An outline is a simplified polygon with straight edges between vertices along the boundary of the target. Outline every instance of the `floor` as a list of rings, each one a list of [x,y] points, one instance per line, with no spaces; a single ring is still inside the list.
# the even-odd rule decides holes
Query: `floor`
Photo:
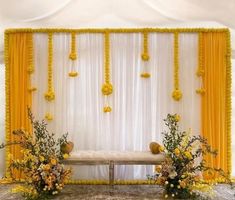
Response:
[[[150,185],[118,185],[114,186],[100,185],[67,185],[61,193],[53,199],[60,200],[74,200],[79,199],[90,200],[92,199],[97,200],[101,200],[105,199],[110,200],[122,200],[126,199],[133,200],[137,200],[146,199],[144,200],[156,199],[154,200],[162,199],[162,188],[158,186]],[[216,200],[235,200],[235,196],[234,195],[235,191],[231,189],[228,185],[221,185],[223,184],[215,186],[215,196],[211,199]],[[12,199],[22,200],[19,194],[15,194],[11,193],[11,189],[16,185],[8,184],[6,185],[0,185],[0,200],[14,200]]]

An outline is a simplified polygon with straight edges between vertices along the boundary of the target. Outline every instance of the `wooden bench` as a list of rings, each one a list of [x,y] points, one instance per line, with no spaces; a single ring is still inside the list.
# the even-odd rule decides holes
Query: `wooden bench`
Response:
[[[109,184],[112,185],[114,184],[114,166],[117,165],[155,165],[160,164],[164,161],[165,157],[164,153],[158,154],[153,154],[149,151],[144,152],[142,151],[79,151],[75,152],[72,152],[69,158],[63,161],[64,164],[75,165],[109,165]]]

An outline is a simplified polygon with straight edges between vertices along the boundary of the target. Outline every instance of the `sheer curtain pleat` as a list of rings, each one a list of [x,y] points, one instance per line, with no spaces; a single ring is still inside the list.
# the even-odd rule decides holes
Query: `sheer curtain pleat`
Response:
[[[59,136],[64,133],[69,132],[69,139],[73,141],[75,145],[74,150],[135,151],[146,151],[150,142],[155,141],[162,142],[161,132],[166,129],[163,120],[168,113],[179,113],[182,119],[181,127],[185,129],[191,128],[194,134],[200,133],[200,97],[194,92],[199,86],[199,80],[195,74],[197,66],[197,34],[180,34],[179,58],[180,62],[180,87],[183,93],[182,101],[177,102],[172,99],[171,94],[173,90],[173,67],[174,61],[173,34],[167,33],[149,33],[149,49],[150,59],[147,63],[141,60],[142,46],[142,35],[138,33],[130,34],[110,34],[110,59],[111,75],[114,91],[107,99],[113,110],[109,113],[104,113],[105,98],[100,91],[104,80],[104,39],[102,34],[78,34],[76,38],[78,59],[72,62],[68,57],[70,52],[70,34],[61,33],[53,35],[53,82],[56,96],[54,102],[47,102],[44,97],[47,87],[47,35],[36,33],[34,37],[35,55],[35,72],[32,77],[32,81],[37,90],[33,95],[33,112],[37,118],[43,119],[46,113],[50,112],[54,119],[48,123],[48,128]],[[152,166],[116,166],[115,171],[115,179],[145,179],[146,175],[153,173]],[[108,179],[108,166],[74,166],[73,179]],[[77,71],[80,75],[74,78],[68,76],[69,71]],[[142,72],[147,72],[151,74],[151,78],[140,78]]]

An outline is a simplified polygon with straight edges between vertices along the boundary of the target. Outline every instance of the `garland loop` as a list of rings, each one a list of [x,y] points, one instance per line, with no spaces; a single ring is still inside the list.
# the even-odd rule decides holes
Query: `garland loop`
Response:
[[[44,96],[47,101],[51,101],[55,99],[55,95],[52,83],[52,78],[53,80],[52,76],[53,70],[52,66],[53,64],[53,42],[52,33],[48,33],[48,89],[46,93],[45,92]]]
[[[172,96],[174,100],[179,101],[182,97],[182,93],[180,89],[179,88],[179,45],[178,36],[178,32],[174,32],[174,91],[172,92]]]

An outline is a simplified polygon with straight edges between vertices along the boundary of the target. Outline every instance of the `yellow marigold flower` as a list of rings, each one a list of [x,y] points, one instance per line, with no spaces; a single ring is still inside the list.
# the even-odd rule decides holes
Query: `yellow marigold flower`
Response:
[[[43,166],[43,170],[48,171],[50,170],[50,166],[51,165],[47,164]]]
[[[177,101],[179,101],[182,97],[182,92],[178,89],[174,90],[172,93],[172,97]]]
[[[37,90],[37,88],[35,87],[30,87],[32,88],[28,88],[29,93],[30,92],[33,92]]]
[[[177,157],[178,156],[180,155],[180,151],[177,147],[174,151],[174,153]]]
[[[175,115],[174,117],[176,122],[179,122],[181,118],[180,115],[176,114]]]
[[[76,52],[72,52],[71,54],[70,52],[69,58],[72,60],[76,60],[77,59],[77,55]]]
[[[180,184],[181,187],[184,188],[186,187],[186,183],[183,181],[181,181]]]
[[[164,146],[160,146],[159,149],[160,152],[162,152],[166,149],[165,148]]]
[[[34,72],[34,69],[32,65],[28,67],[27,70],[28,73],[31,74]]]
[[[113,90],[113,87],[111,83],[104,83],[102,87],[102,92],[104,95],[108,95],[112,94]]]
[[[53,116],[49,113],[46,113],[45,118],[46,119],[49,121],[53,120]]]
[[[155,167],[155,171],[159,173],[161,172],[162,166],[160,165],[156,165]]]
[[[105,113],[113,111],[111,110],[113,109],[109,106],[105,106],[103,109],[103,110]]]
[[[198,69],[196,73],[197,76],[199,77],[204,75],[205,73],[206,72],[202,69]]]
[[[142,60],[147,61],[149,60],[149,55],[146,53],[144,53],[141,55],[142,59]]]
[[[42,162],[46,159],[42,156],[39,156],[40,163],[41,162]]]
[[[63,154],[63,158],[65,159],[69,158],[69,154],[65,153],[67,154]]]
[[[190,152],[186,151],[185,153],[184,151],[184,155],[189,159],[192,159],[192,156]]]
[[[53,158],[52,158],[50,162],[51,162],[52,165],[56,165],[57,164],[57,160]]]
[[[141,73],[140,77],[141,76],[143,78],[148,78],[152,75],[148,74],[150,73],[145,72]]]
[[[48,91],[48,92],[44,94],[44,96],[47,101],[51,101],[55,99],[55,93],[52,91]]]
[[[74,77],[78,76],[78,72],[74,71],[70,72],[69,71],[69,75],[70,77]]]
[[[201,89],[197,89],[196,92],[197,94],[201,94],[204,95],[205,93],[205,89],[203,88],[199,88]]]

